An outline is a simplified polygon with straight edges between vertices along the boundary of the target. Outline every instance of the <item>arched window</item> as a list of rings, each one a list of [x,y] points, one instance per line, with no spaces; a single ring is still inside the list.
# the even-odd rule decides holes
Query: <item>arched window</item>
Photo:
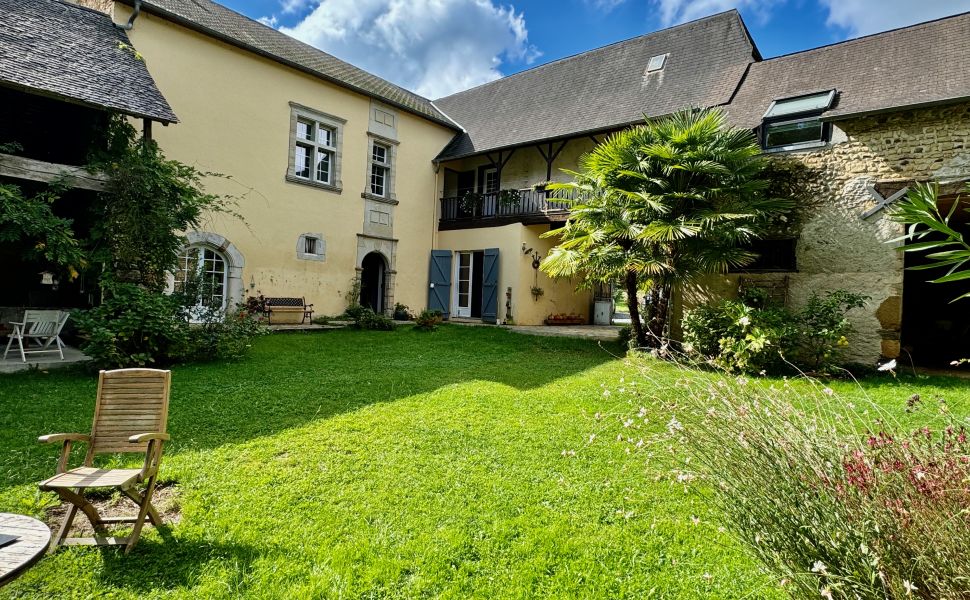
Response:
[[[207,246],[188,246],[179,257],[178,268],[175,274],[175,290],[181,292],[188,291],[197,295],[199,307],[220,310],[226,308],[228,276],[227,262],[225,257],[217,251]]]

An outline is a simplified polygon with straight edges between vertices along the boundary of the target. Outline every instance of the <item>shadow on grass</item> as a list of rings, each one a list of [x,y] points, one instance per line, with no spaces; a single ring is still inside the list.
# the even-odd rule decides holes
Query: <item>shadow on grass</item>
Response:
[[[339,331],[275,334],[257,340],[250,354],[242,361],[175,366],[168,429],[173,436],[165,454],[186,450],[198,451],[268,435],[375,403],[388,402],[463,382],[489,381],[523,390],[533,389],[613,360],[621,353],[618,345],[576,339],[528,336],[497,328],[446,326],[432,333],[401,329],[395,332]],[[36,437],[49,432],[89,432],[96,391],[96,376],[72,370],[24,373],[0,377],[0,481],[16,484],[43,479],[52,472],[58,448],[37,444]]]
[[[103,567],[98,576],[99,583],[106,588],[114,588],[128,592],[142,592],[156,596],[159,592],[191,587],[197,584],[203,574],[215,570],[224,571],[222,579],[229,588],[230,595],[237,596],[244,592],[254,562],[268,554],[265,548],[258,550],[247,545],[218,543],[195,539],[181,539],[167,534],[164,539],[143,539],[127,557],[120,548],[105,548],[98,550],[102,553]]]

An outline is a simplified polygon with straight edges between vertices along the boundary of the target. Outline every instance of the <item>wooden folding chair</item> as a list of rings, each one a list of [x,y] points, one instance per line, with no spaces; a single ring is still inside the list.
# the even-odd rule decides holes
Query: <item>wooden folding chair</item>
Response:
[[[13,330],[8,339],[3,358],[6,359],[12,345],[16,340],[22,361],[26,363],[26,354],[47,353],[58,352],[62,361],[64,357],[63,350],[65,346],[59,336],[70,315],[68,311],[50,310],[26,310],[22,322],[11,322]]]
[[[164,442],[170,439],[166,431],[171,371],[151,369],[121,369],[100,372],[92,434],[54,434],[38,438],[43,443],[63,442],[56,475],[38,484],[42,490],[55,492],[69,505],[60,528],[51,541],[51,552],[59,545],[125,545],[127,555],[137,542],[146,519],[156,527],[161,525],[161,519],[151,503]],[[86,488],[116,488],[139,507],[137,517],[103,518],[83,494]],[[98,453],[145,453],[142,469],[101,469],[93,467],[93,459]],[[95,536],[88,538],[67,538],[68,533],[78,509],[85,514],[95,530]],[[87,442],[87,451],[82,467],[68,469],[72,442]],[[133,532],[126,538],[107,537],[106,524],[134,523]],[[137,487],[140,483],[145,487],[139,492]]]

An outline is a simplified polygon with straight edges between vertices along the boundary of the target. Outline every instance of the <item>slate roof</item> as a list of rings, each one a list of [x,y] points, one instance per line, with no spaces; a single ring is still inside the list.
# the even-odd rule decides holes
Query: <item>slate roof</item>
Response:
[[[297,40],[210,0],[144,0],[143,10],[228,43],[321,78],[452,128],[459,128],[436,109],[429,100],[339,59],[312,46]],[[130,5],[132,0],[122,0]]]
[[[736,125],[750,127],[759,125],[772,100],[832,89],[838,90],[836,105],[823,116],[830,119],[970,98],[970,52],[966,49],[970,35],[970,12],[959,15],[767,60],[752,65],[728,111],[730,120]]]
[[[90,106],[163,122],[177,122],[177,118],[150,75],[143,60],[137,57],[125,32],[115,27],[107,15],[58,0],[0,0],[0,85]]]
[[[714,106],[728,103],[749,63],[760,57],[737,11],[726,12],[559,60],[437,100],[434,104],[466,129],[437,158],[445,160],[536,141],[611,129],[641,121],[644,116],[659,116],[692,106]],[[646,69],[650,57],[660,54],[669,54],[663,71],[647,74]]]

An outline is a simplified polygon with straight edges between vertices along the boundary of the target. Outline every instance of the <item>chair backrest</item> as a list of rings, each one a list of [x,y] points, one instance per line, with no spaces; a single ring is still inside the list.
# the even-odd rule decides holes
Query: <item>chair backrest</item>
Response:
[[[58,335],[69,317],[69,313],[65,311],[53,310],[26,310],[23,321],[30,324],[28,333],[34,335],[44,335],[51,336]]]
[[[130,436],[143,433],[166,432],[170,389],[171,371],[165,370],[135,368],[104,371],[100,372],[91,443],[89,447],[87,461],[99,453],[134,452],[146,452],[149,443],[132,444],[127,440]]]

